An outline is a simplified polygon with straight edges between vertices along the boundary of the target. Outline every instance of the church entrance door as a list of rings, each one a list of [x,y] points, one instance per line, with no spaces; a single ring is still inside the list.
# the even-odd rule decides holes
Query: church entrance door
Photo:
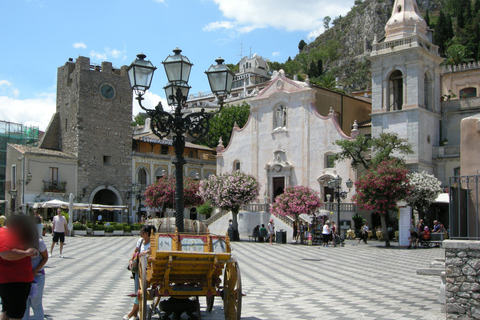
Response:
[[[285,177],[274,177],[272,178],[273,190],[273,200],[279,195],[284,193],[285,183]]]

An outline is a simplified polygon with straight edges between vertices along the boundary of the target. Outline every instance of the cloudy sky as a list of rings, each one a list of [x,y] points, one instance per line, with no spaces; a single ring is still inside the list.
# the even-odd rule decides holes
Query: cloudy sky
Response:
[[[273,61],[283,62],[298,53],[299,40],[311,41],[323,31],[323,19],[326,15],[332,18],[348,13],[355,0],[127,0],[74,1],[62,0],[7,0],[2,2],[0,13],[0,111],[0,120],[4,120],[39,126],[42,131],[46,128],[55,108],[57,68],[71,58],[82,56],[90,57],[92,64],[110,60],[116,67],[130,64],[141,51],[158,67],[146,103],[153,108],[157,101],[164,98],[163,87],[167,81],[161,63],[178,46],[194,64],[190,79],[191,93],[209,91],[208,82],[204,73],[219,55],[229,63],[236,63],[244,56],[255,53]],[[135,104],[132,112],[137,113],[139,109]]]

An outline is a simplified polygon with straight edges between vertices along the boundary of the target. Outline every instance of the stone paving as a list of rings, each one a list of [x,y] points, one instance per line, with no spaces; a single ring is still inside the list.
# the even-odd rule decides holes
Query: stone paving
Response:
[[[437,302],[440,278],[416,275],[416,268],[427,267],[436,258],[444,257],[444,250],[440,248],[408,250],[395,248],[390,250],[382,247],[383,243],[372,241],[367,245],[347,240],[345,247],[325,247],[287,244],[269,244],[242,241],[233,244],[233,254],[240,263],[243,289],[242,319],[252,320],[281,319],[445,319],[445,314],[441,312],[441,305]],[[46,318],[53,320],[96,319],[121,319],[131,308],[133,299],[127,296],[133,292],[133,282],[125,266],[138,238],[132,237],[67,237],[64,252],[65,258],[59,258],[57,246],[47,265],[44,304]],[[202,319],[224,319],[222,299],[216,298],[213,312],[205,312],[205,301],[202,297]],[[46,236],[46,244],[51,244],[51,237]]]

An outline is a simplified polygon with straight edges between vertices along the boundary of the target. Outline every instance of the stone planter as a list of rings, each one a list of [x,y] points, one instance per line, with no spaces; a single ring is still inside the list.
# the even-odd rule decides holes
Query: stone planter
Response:
[[[122,230],[114,230],[113,233],[114,236],[122,236],[124,235],[124,231]]]
[[[132,236],[139,236],[140,234],[140,230],[132,230],[131,232]]]
[[[76,237],[78,234],[78,236],[82,235],[80,236],[86,236],[87,234],[87,230],[73,230],[73,233]]]
[[[93,230],[93,235],[96,236],[105,236],[105,231],[103,230]]]
[[[131,231],[126,232],[128,231],[123,231],[123,235],[126,236],[131,236],[132,235],[131,232]]]
[[[111,232],[106,233],[108,232],[105,232],[105,236],[110,236],[110,237],[114,235],[114,233],[112,232],[110,233]]]

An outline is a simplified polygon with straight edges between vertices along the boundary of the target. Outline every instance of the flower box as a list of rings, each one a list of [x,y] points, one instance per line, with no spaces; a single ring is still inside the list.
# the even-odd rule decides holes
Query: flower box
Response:
[[[93,235],[96,236],[105,236],[105,230],[93,230]]]
[[[86,236],[87,234],[87,230],[73,230],[73,233],[76,237],[77,235]]]
[[[114,235],[113,232],[105,232],[105,236],[110,236],[110,237]]]
[[[122,236],[124,235],[124,231],[122,230],[114,230],[113,233],[114,236]]]
[[[132,230],[131,232],[132,236],[139,236],[140,234],[140,230]]]

